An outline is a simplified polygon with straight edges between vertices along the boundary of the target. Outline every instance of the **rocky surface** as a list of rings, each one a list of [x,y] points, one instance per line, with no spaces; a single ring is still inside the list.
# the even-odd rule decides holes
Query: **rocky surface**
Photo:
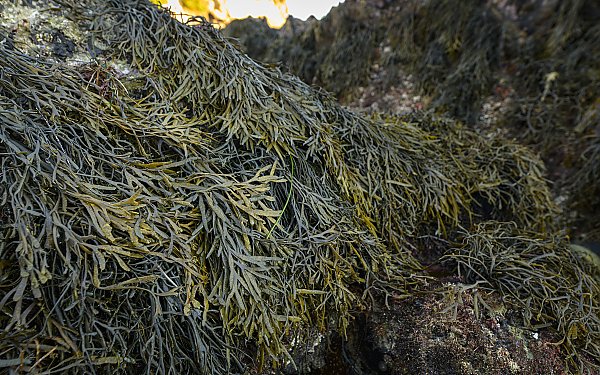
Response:
[[[364,312],[357,312],[344,338],[338,333],[312,333],[313,343],[291,351],[296,367],[290,363],[280,371],[285,374],[310,374],[319,375],[340,374],[399,375],[403,374],[468,375],[482,374],[501,375],[507,374],[558,375],[570,373],[565,366],[564,355],[557,343],[560,339],[548,329],[529,330],[522,327],[522,312],[514,310],[506,310],[500,298],[496,295],[448,278],[444,283],[436,284],[440,291],[449,288],[455,292],[450,298],[447,293],[436,293],[433,285],[431,294],[405,300],[390,298],[387,305]],[[276,374],[273,370],[257,371],[262,374]]]

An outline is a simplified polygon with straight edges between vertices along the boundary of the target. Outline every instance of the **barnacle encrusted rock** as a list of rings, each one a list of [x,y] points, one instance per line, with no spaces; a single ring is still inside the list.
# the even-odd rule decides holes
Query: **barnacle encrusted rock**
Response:
[[[13,371],[77,373],[238,373],[267,364],[290,365],[295,349],[316,339],[302,332],[339,333],[343,338],[356,314],[384,305],[387,297],[398,300],[432,292],[435,266],[464,283],[508,296],[508,306],[525,311],[525,327],[549,326],[564,342],[563,347],[573,368],[598,365],[598,283],[587,276],[585,263],[573,257],[561,237],[553,237],[555,208],[542,175],[543,165],[529,150],[501,139],[486,139],[453,122],[416,114],[406,116],[358,115],[338,105],[332,97],[275,68],[263,66],[237,50],[206,22],[183,26],[150,2],[129,0],[86,0],[76,3],[56,1],[50,6],[34,3],[29,14],[52,12],[54,21],[74,28],[69,32],[58,29],[41,45],[26,36],[47,22],[30,23],[30,30],[20,29],[21,19],[1,21],[0,33],[0,150],[2,171],[0,189],[0,313],[2,367]],[[562,275],[563,288],[544,279]],[[12,2],[2,1],[3,8],[16,7]],[[484,273],[474,265],[485,264]],[[445,286],[439,293],[452,293]]]

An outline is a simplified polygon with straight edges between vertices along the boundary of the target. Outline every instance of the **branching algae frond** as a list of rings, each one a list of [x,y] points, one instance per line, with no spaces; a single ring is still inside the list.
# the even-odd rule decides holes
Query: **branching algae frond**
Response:
[[[351,319],[351,310],[368,308],[372,301],[390,293],[403,297],[421,291],[426,279],[420,260],[419,238],[424,236],[469,241],[475,234],[462,230],[485,220],[513,221],[520,227],[551,230],[554,208],[542,176],[543,166],[527,149],[496,139],[491,146],[475,134],[454,124],[418,115],[407,117],[362,117],[342,108],[329,96],[276,69],[264,67],[238,51],[207,24],[181,25],[150,3],[135,1],[89,1],[76,5],[59,3],[89,36],[89,43],[102,43],[103,51],[95,63],[71,66],[28,56],[13,46],[0,44],[1,242],[0,347],[8,366],[25,371],[65,373],[222,373],[243,371],[251,362],[280,364],[288,353],[287,340],[307,325],[343,333]],[[579,271],[577,263],[555,259],[539,268],[537,262],[527,263],[532,273],[561,274],[566,284],[580,287],[568,292],[568,297],[584,299],[586,303],[527,301],[517,291],[516,303],[566,335],[565,345],[574,355],[587,343],[585,351],[596,361],[598,284]],[[480,275],[501,293],[513,293],[492,273]],[[542,290],[550,300],[563,298],[565,292],[550,286]],[[506,261],[527,262],[531,259],[517,247]],[[502,274],[510,280],[520,280],[523,270],[509,267]],[[523,238],[537,249],[545,249],[534,231]],[[126,60],[129,73],[118,72],[107,63]],[[501,252],[494,260],[501,263],[506,255]],[[582,341],[574,341],[573,326]],[[575,311],[583,306],[588,315]]]

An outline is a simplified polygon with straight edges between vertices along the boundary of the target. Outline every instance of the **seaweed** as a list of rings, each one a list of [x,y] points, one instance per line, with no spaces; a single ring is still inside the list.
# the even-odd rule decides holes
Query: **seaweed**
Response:
[[[410,1],[402,6],[402,10],[387,26],[388,43],[392,50],[387,59],[386,65],[393,73],[397,66],[405,67],[416,76],[417,89],[422,93],[433,97],[431,107],[472,124],[478,120],[484,97],[488,96],[496,79],[495,74],[510,46],[516,39],[514,30],[507,28],[502,15],[485,1],[471,1],[458,4],[452,1],[436,1],[432,2]],[[398,78],[392,74],[389,79],[392,82]]]
[[[362,4],[357,7],[340,6],[332,9],[330,13],[320,21],[312,18],[305,22],[289,17],[286,23],[280,31],[270,30],[266,24],[253,19],[235,20],[224,29],[224,35],[235,39],[252,58],[269,64],[280,64],[305,82],[319,86],[334,94],[339,100],[350,100],[354,95],[354,89],[368,82],[371,66],[377,59],[376,47],[385,35],[381,27],[370,19],[372,4]],[[258,45],[266,44],[269,48],[254,48]],[[363,7],[369,10],[364,12]]]
[[[492,221],[479,224],[474,231],[464,234],[463,240],[446,259],[456,262],[459,274],[464,275],[468,282],[474,283],[477,289],[498,291],[506,301],[521,308],[524,315],[524,326],[532,330],[537,330],[550,325],[555,326],[562,339],[558,342],[566,348],[569,368],[577,373],[590,364],[584,362],[596,360],[600,354],[600,339],[598,331],[590,327],[597,327],[600,322],[598,313],[600,306],[598,283],[592,276],[595,272],[591,263],[585,262],[570,249],[567,242],[561,236],[545,235],[525,230],[513,223],[501,223]]]
[[[552,179],[556,181],[556,191],[565,197],[565,211],[578,213],[564,218],[566,225],[570,226],[575,236],[586,236],[591,240],[597,239],[598,180],[595,176],[594,150],[598,142],[597,122],[600,112],[598,101],[600,94],[600,66],[596,57],[600,51],[597,42],[600,38],[600,29],[596,21],[600,11],[597,2],[576,0],[559,3],[543,11],[533,13],[527,25],[528,37],[515,63],[521,67],[511,82],[518,93],[503,122],[525,142],[540,150],[543,158],[548,162]]]
[[[291,18],[278,36],[270,29],[253,27],[254,20],[235,21],[224,30],[225,34],[238,39],[248,54],[258,60],[270,63],[282,63],[306,82],[317,84],[332,92],[344,103],[354,100],[357,88],[367,85],[372,75],[381,67],[387,72],[383,89],[389,89],[406,71],[415,75],[417,88],[422,94],[433,97],[432,108],[473,124],[478,118],[483,100],[490,92],[504,55],[514,41],[515,30],[507,30],[502,14],[485,1],[473,1],[457,4],[451,1],[424,2],[420,0],[402,1],[388,1],[381,5],[371,2],[351,0],[334,9],[320,21],[309,21],[300,26]],[[251,48],[262,40],[269,43],[270,49]]]
[[[169,13],[148,2],[87,0],[77,4],[57,0],[62,12],[82,28],[82,39],[106,51],[91,62],[68,64],[22,53],[18,48],[0,44],[0,149],[2,171],[0,189],[0,282],[0,351],[6,359],[0,365],[17,371],[55,373],[224,373],[245,371],[249,366],[280,365],[290,360],[291,337],[302,342],[304,327],[344,335],[356,312],[388,298],[406,298],[424,290],[429,278],[420,260],[425,254],[419,244],[424,235],[448,242],[465,235],[460,230],[488,220],[510,220],[534,230],[554,230],[555,208],[543,176],[543,165],[529,150],[505,140],[484,138],[455,122],[416,113],[408,116],[358,115],[340,106],[333,97],[274,67],[262,65],[242,53],[200,17],[184,25],[171,18]],[[549,315],[547,321],[561,330],[579,317],[574,313],[563,317]],[[598,331],[596,314],[581,323],[585,332]],[[593,280],[581,292],[581,296],[598,293]],[[563,266],[556,262],[547,267],[555,272]]]
[[[554,196],[561,202],[564,214],[560,219],[576,239],[598,241],[598,183],[594,171],[594,150],[598,137],[600,67],[598,63],[600,32],[597,21],[600,11],[597,1],[573,0],[558,2],[524,1],[472,1],[468,2],[405,0],[378,2],[348,1],[334,10],[322,21],[299,22],[292,20],[277,34],[272,30],[249,30],[250,20],[240,21],[226,29],[224,33],[240,38],[240,42],[251,56],[270,63],[280,62],[307,82],[316,83],[336,94],[342,103],[354,105],[364,86],[370,95],[362,98],[365,102],[385,105],[387,95],[407,81],[419,92],[419,105],[431,111],[451,116],[475,129],[505,132],[537,151],[547,165],[547,176],[552,182]],[[271,47],[265,50],[251,47],[265,39]],[[363,29],[368,30],[369,38],[361,37]],[[490,107],[501,108],[490,114]]]

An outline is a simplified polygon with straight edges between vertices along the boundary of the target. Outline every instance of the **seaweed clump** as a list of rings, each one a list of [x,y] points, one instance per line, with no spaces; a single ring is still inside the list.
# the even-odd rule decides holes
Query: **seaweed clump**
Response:
[[[302,342],[301,328],[309,326],[323,332],[335,330],[343,335],[356,310],[365,309],[389,295],[402,299],[419,292],[426,283],[426,257],[420,245],[425,237],[448,243],[469,237],[460,230],[488,220],[514,221],[518,226],[552,231],[555,209],[542,176],[544,166],[528,150],[500,139],[489,141],[458,125],[424,116],[359,116],[339,106],[333,98],[274,68],[265,67],[239,52],[213,28],[202,20],[183,26],[150,2],[86,0],[76,5],[59,0],[60,10],[82,28],[80,41],[96,59],[69,64],[23,53],[17,45],[0,44],[0,145],[1,165],[0,290],[0,350],[6,358],[0,365],[16,371],[59,373],[214,373],[241,372],[253,364],[284,363],[294,342]],[[592,366],[597,365],[597,285],[579,272],[580,261],[569,263],[548,263],[549,273],[562,271],[570,284],[585,281],[569,298],[589,298],[589,316],[584,320],[544,304],[545,321],[562,333],[580,319],[581,341],[565,340],[565,345],[574,355],[587,344]],[[564,298],[558,291],[548,289],[548,298]],[[441,256],[453,248],[440,248]]]
[[[341,100],[349,100],[354,97],[354,89],[368,82],[371,65],[378,59],[378,53],[375,48],[380,42],[385,34],[380,25],[372,22],[371,17],[375,8],[369,3],[356,2],[356,6],[340,6],[332,8],[329,14],[319,21],[312,17],[304,22],[290,16],[281,30],[277,31],[270,29],[266,23],[254,19],[234,20],[223,31],[224,35],[235,39],[251,57],[259,61],[274,64],[283,63],[285,67],[304,81],[324,88]],[[266,43],[269,48],[253,48]]]
[[[416,89],[432,98],[431,106],[458,118],[467,120],[471,123],[477,120],[483,100],[491,89],[495,79],[494,72],[499,69],[503,55],[511,41],[506,32],[502,15],[485,1],[473,1],[457,4],[451,1],[369,1],[349,0],[334,9],[320,21],[308,21],[303,25],[290,18],[277,38],[269,28],[255,28],[256,21],[251,19],[235,21],[224,30],[225,34],[238,39],[248,53],[257,60],[273,63],[281,62],[302,79],[319,85],[332,92],[342,101],[347,103],[355,99],[357,89],[368,84],[373,75],[381,68],[387,71],[383,90],[387,90],[407,71],[415,75]],[[250,48],[260,40],[269,40],[271,48],[266,50]]]
[[[589,327],[598,325],[598,302],[599,284],[593,277],[595,273],[593,264],[580,262],[577,256],[567,245],[564,239],[553,235],[545,236],[522,229],[513,223],[485,222],[478,225],[473,232],[465,235],[462,242],[448,258],[457,262],[459,274],[465,275],[467,281],[474,284],[478,289],[499,291],[510,303],[521,307],[524,314],[524,325],[534,331],[553,323],[561,337],[560,343],[566,343],[567,357],[571,368],[585,368],[585,364],[576,362],[599,358],[600,348],[594,344],[600,341],[597,331],[589,331]],[[577,355],[578,349],[583,355]]]
[[[520,67],[511,82],[517,94],[503,120],[506,126],[527,143],[538,149],[550,167],[550,177],[556,181],[557,191],[565,197],[565,211],[571,213],[564,220],[573,230],[573,235],[587,241],[600,241],[599,211],[600,205],[599,165],[600,145],[600,63],[596,57],[600,52],[600,27],[597,21],[600,16],[600,6],[596,1],[574,0],[553,4],[537,9],[525,6],[519,10],[523,13],[521,24],[527,36],[515,64]]]
[[[600,97],[599,28],[600,7],[597,2],[587,0],[551,1],[469,1],[458,4],[453,1],[424,1],[420,0],[368,1],[349,0],[332,11],[329,16],[318,22],[307,22],[302,27],[291,22],[288,28],[296,32],[282,31],[276,39],[270,29],[271,50],[246,50],[254,58],[272,63],[281,62],[309,82],[317,75],[304,72],[336,72],[329,76],[321,74],[315,82],[337,95],[343,104],[356,105],[379,103],[385,108],[386,96],[400,86],[400,96],[412,96],[417,107],[448,115],[475,128],[508,133],[540,153],[548,168],[548,177],[553,183],[554,195],[564,208],[564,215],[560,218],[577,241],[600,242],[598,173]],[[224,32],[246,44],[243,36],[245,19]],[[373,39],[362,38],[350,28],[365,25]],[[333,38],[315,38],[310,35],[333,35],[326,30],[338,30]],[[255,31],[251,40],[259,40],[266,34]],[[340,74],[346,66],[352,66],[351,74]],[[350,46],[343,55],[339,46]],[[367,95],[357,100],[364,88]],[[407,102],[407,98],[401,97],[395,100]]]

